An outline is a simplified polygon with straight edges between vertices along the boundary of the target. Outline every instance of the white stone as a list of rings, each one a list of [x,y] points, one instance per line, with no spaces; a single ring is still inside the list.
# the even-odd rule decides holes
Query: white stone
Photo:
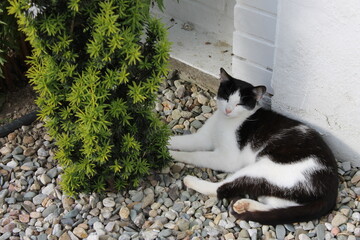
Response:
[[[18,166],[18,163],[14,160],[12,160],[5,165],[10,168],[14,168]]]
[[[0,153],[5,156],[6,155],[12,152],[11,148],[10,148],[6,146],[5,146],[0,149]]]
[[[299,240],[310,240],[310,238],[305,234],[300,234],[299,236]]]
[[[48,185],[42,189],[42,194],[49,195],[53,193],[55,188],[55,185],[51,183],[51,184]]]
[[[102,202],[105,207],[113,207],[115,206],[115,202],[113,198],[104,198]]]
[[[42,184],[45,185],[46,185],[52,181],[52,180],[47,174],[43,173],[40,177],[39,179]]]
[[[337,227],[347,222],[348,218],[345,216],[339,213],[337,213],[331,222],[331,225],[335,227]]]

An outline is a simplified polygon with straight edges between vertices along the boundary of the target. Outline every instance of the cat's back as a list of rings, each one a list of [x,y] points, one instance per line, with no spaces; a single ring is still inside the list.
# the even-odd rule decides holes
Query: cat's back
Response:
[[[260,150],[259,155],[269,155],[273,161],[281,163],[288,163],[300,161],[309,157],[315,157],[325,165],[329,165],[336,168],[335,160],[331,150],[330,149],[317,131],[298,121],[272,111],[260,108],[241,125],[237,131],[238,141],[240,148],[250,144],[254,150]]]

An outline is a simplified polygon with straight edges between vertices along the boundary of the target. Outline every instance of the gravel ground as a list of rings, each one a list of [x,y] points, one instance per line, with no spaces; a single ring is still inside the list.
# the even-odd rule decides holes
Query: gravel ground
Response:
[[[344,239],[353,240],[360,239],[360,169],[354,167],[348,162],[339,163],[339,173],[341,182],[337,207],[332,213],[318,220],[300,223],[271,226],[261,225],[257,223],[237,220],[228,214],[228,201],[209,198],[186,188],[181,181],[188,173],[213,181],[223,180],[228,174],[206,169],[202,169],[180,163],[176,163],[148,177],[139,188],[120,193],[94,194],[81,194],[75,199],[63,195],[58,184],[61,177],[62,170],[53,159],[54,142],[47,134],[41,122],[36,122],[29,126],[24,126],[0,140],[0,239],[59,239],[63,240],[86,239],[211,239],[297,239],[301,240],[314,239]],[[165,86],[160,90],[159,100],[155,107],[163,120],[167,122],[174,132],[179,134],[196,132],[213,113],[215,106],[213,95],[191,83],[179,80],[168,80]]]

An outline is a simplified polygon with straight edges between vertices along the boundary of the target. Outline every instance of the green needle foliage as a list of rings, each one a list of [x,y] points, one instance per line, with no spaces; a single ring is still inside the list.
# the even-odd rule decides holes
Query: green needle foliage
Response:
[[[16,16],[20,28],[26,35],[33,48],[28,75],[39,95],[37,103],[41,109],[40,118],[44,120],[50,134],[55,138],[58,148],[55,156],[64,168],[61,185],[65,192],[72,195],[81,192],[99,192],[109,189],[121,189],[138,185],[141,179],[153,169],[161,169],[170,159],[166,146],[170,131],[157,117],[153,111],[156,92],[167,73],[170,44],[167,39],[167,31],[161,23],[149,15],[150,0],[9,0],[10,6],[7,11]],[[157,2],[162,8],[162,0]]]

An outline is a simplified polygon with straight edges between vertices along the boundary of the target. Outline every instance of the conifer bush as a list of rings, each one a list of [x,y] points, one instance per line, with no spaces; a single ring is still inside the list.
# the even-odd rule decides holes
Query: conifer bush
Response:
[[[39,116],[45,123],[50,135],[56,139],[57,148],[55,157],[64,168],[61,185],[65,192],[72,195],[81,192],[99,192],[109,189],[121,189],[138,185],[140,180],[153,169],[161,169],[170,159],[166,146],[170,132],[153,112],[156,93],[166,74],[170,45],[167,39],[167,31],[160,22],[149,15],[150,0],[9,0],[11,5],[8,9],[9,13],[15,15],[21,30],[25,33],[33,48],[28,76],[39,96],[36,102],[41,110]]]

